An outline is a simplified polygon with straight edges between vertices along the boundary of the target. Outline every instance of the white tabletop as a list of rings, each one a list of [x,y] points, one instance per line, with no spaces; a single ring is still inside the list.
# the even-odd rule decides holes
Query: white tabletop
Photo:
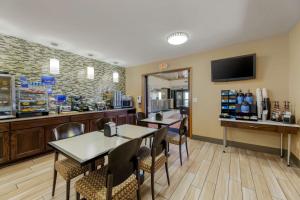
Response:
[[[131,139],[140,138],[148,137],[150,135],[157,131],[157,129],[153,128],[149,128],[140,126],[125,124],[117,127],[117,132],[118,136],[119,136]]]
[[[258,124],[269,125],[280,126],[291,127],[300,128],[300,125],[296,124],[288,124],[281,122],[277,122],[269,120],[265,121],[260,120],[258,121],[241,120],[232,119],[224,118],[219,118],[220,121],[236,122],[247,123]]]
[[[117,147],[122,144],[128,141],[127,139],[120,137],[107,137],[101,132],[93,132],[87,133],[82,135],[70,138],[57,141],[49,142],[49,145],[58,151],[71,158],[82,164],[84,164],[91,160],[95,159],[104,155],[112,149]]]
[[[169,126],[181,121],[181,119],[164,118],[161,120],[157,120],[154,118],[147,118],[142,120],[141,121],[143,122],[155,124],[165,125]]]

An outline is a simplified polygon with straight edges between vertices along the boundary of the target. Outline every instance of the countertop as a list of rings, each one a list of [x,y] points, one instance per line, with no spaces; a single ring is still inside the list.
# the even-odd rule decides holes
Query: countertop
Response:
[[[260,120],[258,121],[253,121],[241,120],[231,119],[223,118],[219,118],[220,121],[237,122],[243,123],[260,124],[265,125],[282,126],[289,127],[300,128],[300,125],[296,124],[288,124],[281,122],[277,122],[269,120],[265,121]]]
[[[5,123],[21,121],[31,120],[38,119],[52,118],[56,117],[73,116],[75,115],[90,114],[96,113],[111,112],[121,111],[132,110],[136,108],[125,108],[123,109],[112,109],[100,111],[89,111],[81,112],[75,111],[67,112],[63,112],[59,114],[51,114],[43,116],[29,117],[21,118],[17,118],[2,120],[0,120],[0,123]]]

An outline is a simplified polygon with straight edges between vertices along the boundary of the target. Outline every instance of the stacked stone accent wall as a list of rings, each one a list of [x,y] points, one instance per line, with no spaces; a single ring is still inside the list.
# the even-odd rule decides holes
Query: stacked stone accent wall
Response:
[[[97,100],[100,93],[107,90],[111,91],[115,90],[119,90],[125,93],[125,68],[113,65],[97,60],[85,57],[61,50],[55,49],[14,37],[0,34],[0,71],[7,71],[16,76],[17,81],[20,75],[24,75],[31,81],[40,81],[40,77],[43,75],[49,75],[49,71],[50,59],[53,58],[60,60],[60,74],[54,75],[57,82],[53,89],[53,94],[78,95],[82,95],[89,99]],[[95,68],[95,78],[92,80],[87,78],[86,72],[89,65]],[[112,76],[113,72],[119,72],[119,83],[113,83]]]

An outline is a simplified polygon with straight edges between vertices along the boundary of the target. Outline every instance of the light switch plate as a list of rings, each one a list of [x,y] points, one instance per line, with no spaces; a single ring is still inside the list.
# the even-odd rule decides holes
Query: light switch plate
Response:
[[[197,103],[198,102],[198,98],[195,97],[192,99],[193,103]]]

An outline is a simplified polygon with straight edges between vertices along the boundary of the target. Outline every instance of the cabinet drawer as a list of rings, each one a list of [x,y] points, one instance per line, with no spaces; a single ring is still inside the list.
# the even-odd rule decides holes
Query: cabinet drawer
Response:
[[[237,128],[247,129],[256,130],[266,131],[275,132],[279,132],[278,127],[279,126],[270,125],[258,124],[248,123],[244,123],[238,122],[240,123],[232,122],[222,121],[221,124],[223,126]]]
[[[0,132],[8,132],[9,130],[9,123],[0,123]]]

